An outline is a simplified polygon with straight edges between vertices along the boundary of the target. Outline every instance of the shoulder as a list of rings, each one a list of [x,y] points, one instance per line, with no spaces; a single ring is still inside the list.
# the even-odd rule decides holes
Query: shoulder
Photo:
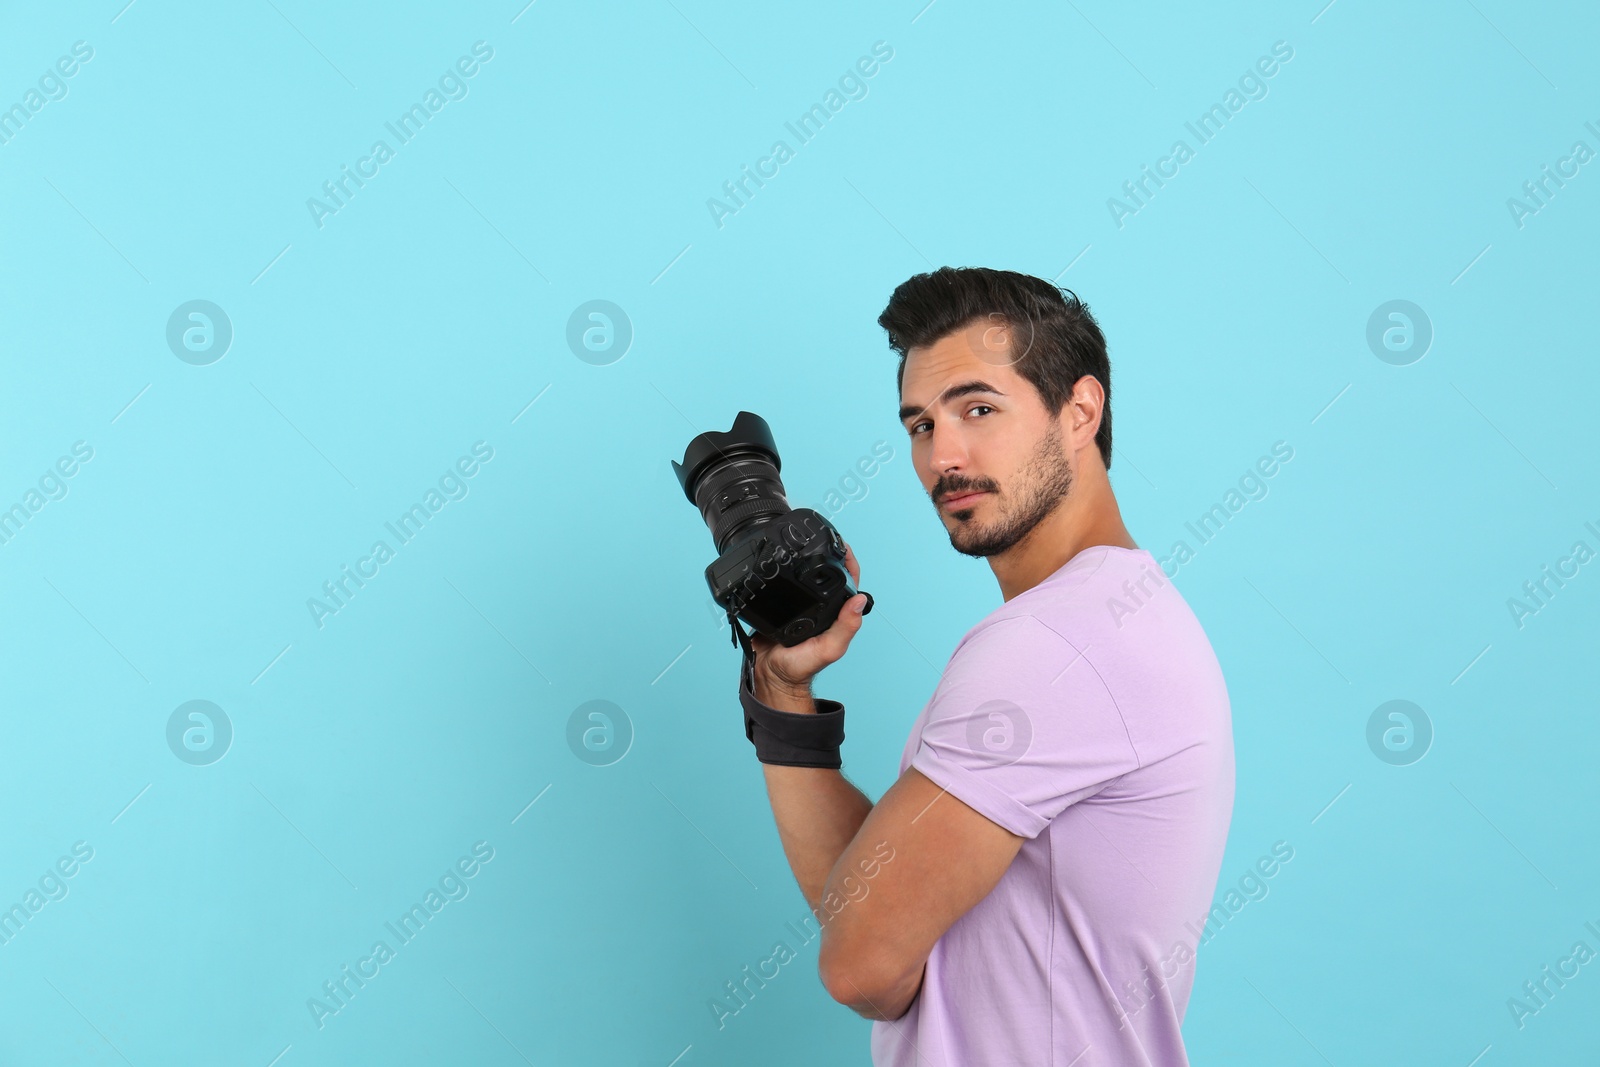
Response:
[[[1137,633],[1143,640],[1141,648],[1154,654],[1167,641],[1181,639],[1194,623],[1192,612],[1160,564],[1148,551],[1098,546],[1084,551],[1068,568],[1013,600],[1007,607],[1019,606],[1081,649],[1095,649],[1102,655],[1113,646],[1128,644],[1130,622],[1138,615]]]
[[[1012,609],[1009,603],[977,623],[961,638],[952,654],[950,669],[992,669],[1004,666],[1020,668],[1039,663],[1041,656],[1051,656],[1068,649],[1071,642],[1044,618],[1025,608]]]

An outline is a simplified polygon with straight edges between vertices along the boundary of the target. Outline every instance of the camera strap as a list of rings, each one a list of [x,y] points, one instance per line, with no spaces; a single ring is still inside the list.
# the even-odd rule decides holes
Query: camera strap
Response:
[[[772,708],[758,700],[753,693],[754,651],[752,641],[731,610],[728,619],[734,632],[733,641],[743,649],[740,678],[739,697],[744,712],[746,736],[755,747],[758,762],[774,765],[839,769],[843,766],[840,751],[844,737],[842,702],[813,697],[817,710],[814,714],[787,712]]]

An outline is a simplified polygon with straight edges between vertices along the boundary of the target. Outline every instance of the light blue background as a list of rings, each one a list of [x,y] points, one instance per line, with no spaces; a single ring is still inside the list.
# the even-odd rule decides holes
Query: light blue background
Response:
[[[113,1],[0,7],[0,106],[10,106],[81,39],[95,54],[0,150],[0,507],[10,507],[79,439],[95,456],[0,550],[5,724],[0,906],[17,901],[78,840],[95,854],[0,952],[4,1064],[868,1064],[868,1023],[829,1000],[815,976],[815,942],[719,1031],[706,1004],[807,913],[781,851],[735,698],[737,655],[705,607],[710,538],[668,468],[691,436],[753,409],[772,423],[792,504],[814,506],[882,439],[896,455],[836,517],[878,605],[848,655],[817,683],[851,710],[846,772],[876,798],[957,639],[1001,601],[986,565],[953,553],[909,463],[879,313],[895,283],[938,264],[983,264],[1053,277],[1089,301],[1112,348],[1116,491],[1134,538],[1160,556],[1278,440],[1295,456],[1175,579],[1212,637],[1233,697],[1239,791],[1218,896],[1280,839],[1296,856],[1203,950],[1184,1031],[1195,1064],[1551,1064],[1596,1055],[1600,965],[1589,965],[1520,1030],[1505,1003],[1600,923],[1595,847],[1598,564],[1590,563],[1519,629],[1506,603],[1596,525],[1594,304],[1600,163],[1592,162],[1519,229],[1505,202],[1600,124],[1593,10],[1481,0],[1425,4],[1044,5],[898,4],[480,3],[334,9],[300,0],[215,4]],[[320,1031],[305,1005],[478,840],[495,858]],[[495,458],[322,629],[305,606],[479,440]],[[494,58],[321,229],[305,205],[481,39]],[[1158,158],[1278,40],[1295,51],[1255,99],[1119,229],[1105,202]],[[1425,708],[1437,736],[1421,762],[1391,767],[1366,746],[1368,715],[1402,697]],[[236,734],[219,763],[188,766],[166,746],[168,715],[192,698],[221,705]],[[1436,333],[1421,361],[1393,367],[1366,346],[1367,317],[1391,298],[1417,302]],[[190,366],[165,344],[172,310],[198,298],[224,307],[236,335],[220,362]],[[592,366],[566,345],[568,315],[592,298],[624,307],[635,338],[618,362]],[[568,716],[596,698],[622,707],[636,734],[623,759],[591,767],[567,747]],[[895,55],[806,146],[784,130],[879,40]],[[705,202],[782,137],[797,154],[720,229]]]

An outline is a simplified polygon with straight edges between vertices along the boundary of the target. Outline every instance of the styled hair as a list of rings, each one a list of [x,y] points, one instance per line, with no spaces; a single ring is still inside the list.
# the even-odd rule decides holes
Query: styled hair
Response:
[[[1048,411],[1057,415],[1071,396],[1074,384],[1085,375],[1093,375],[1104,389],[1105,399],[1096,441],[1105,469],[1110,470],[1112,455],[1111,388],[1109,360],[1103,335],[1087,306],[1073,293],[1040,278],[1015,272],[978,267],[944,268],[915,275],[897,286],[877,321],[887,333],[889,344],[900,356],[896,387],[902,387],[907,350],[927,346],[979,320],[996,317],[1009,327],[1013,351],[1021,344],[1024,350],[1013,366],[1035,387]]]

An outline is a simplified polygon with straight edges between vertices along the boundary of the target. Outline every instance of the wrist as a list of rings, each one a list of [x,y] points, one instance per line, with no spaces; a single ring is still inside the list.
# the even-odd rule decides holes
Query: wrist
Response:
[[[754,676],[751,689],[753,696],[761,702],[777,710],[798,713],[813,714],[817,711],[809,681],[799,685],[774,678],[758,670]]]
[[[842,766],[840,748],[844,739],[842,704],[837,701],[813,698],[810,693],[810,678],[801,686],[772,677],[765,669],[758,670],[746,645],[746,658],[741,671],[740,700],[744,715],[745,734],[755,747],[757,758],[762,764],[839,770]]]

